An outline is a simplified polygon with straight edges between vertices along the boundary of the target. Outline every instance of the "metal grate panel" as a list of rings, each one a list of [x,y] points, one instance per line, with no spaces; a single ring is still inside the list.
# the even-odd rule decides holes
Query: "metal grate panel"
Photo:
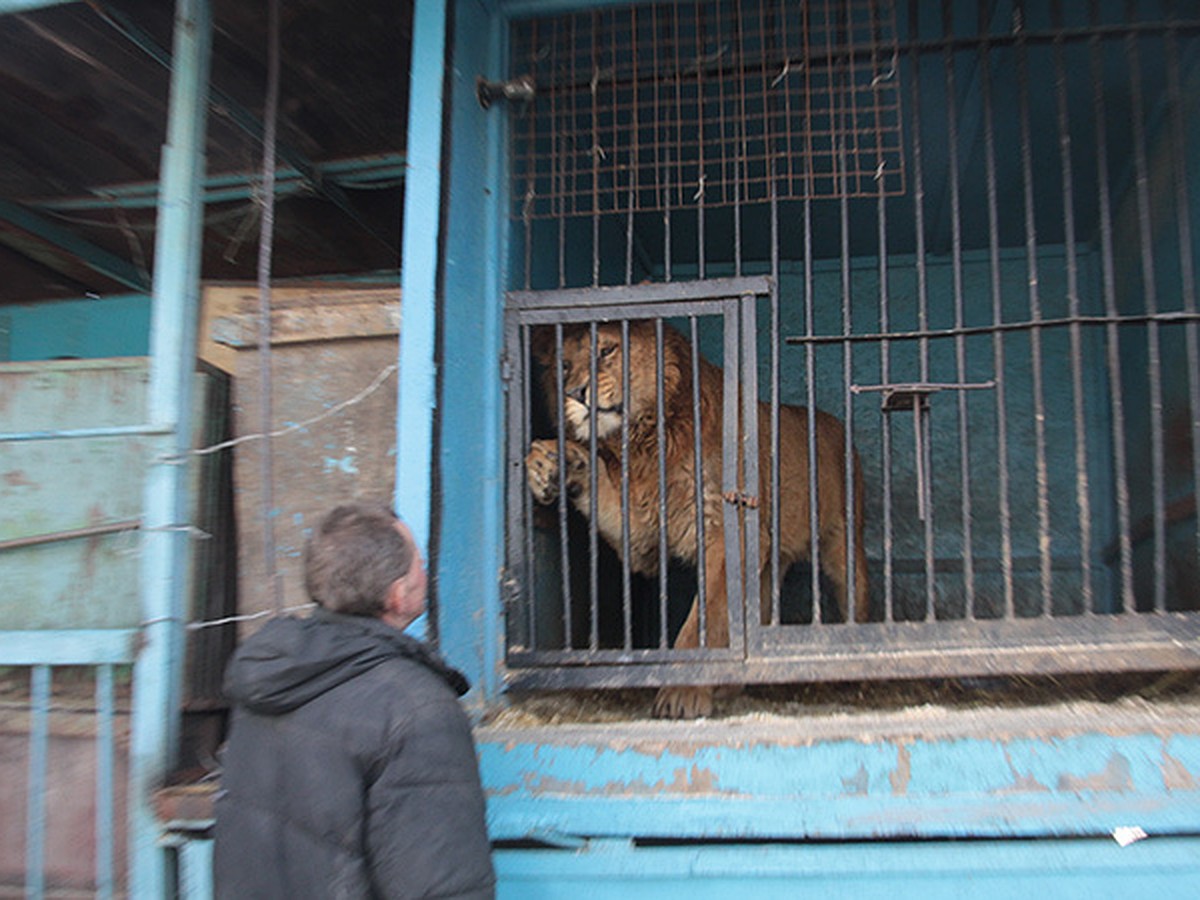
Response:
[[[514,106],[512,160],[514,216],[537,218],[728,205],[767,200],[773,188],[779,199],[897,194],[905,190],[894,8],[889,0],[789,3],[740,0],[598,10],[550,19],[521,21],[514,26],[512,74],[533,83],[534,100]]]

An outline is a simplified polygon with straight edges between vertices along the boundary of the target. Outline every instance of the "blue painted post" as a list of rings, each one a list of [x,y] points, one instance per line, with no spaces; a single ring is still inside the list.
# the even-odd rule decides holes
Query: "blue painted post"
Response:
[[[48,723],[51,687],[51,673],[49,665],[34,665],[30,673],[30,698],[29,771],[27,785],[26,866],[25,880],[26,897],[37,900],[44,896],[44,885],[47,766],[49,744],[48,737]]]
[[[417,0],[414,8],[405,199],[401,279],[402,325],[400,332],[397,423],[396,508],[403,515],[426,559],[431,525],[431,484],[434,410],[436,405],[437,378],[435,357],[437,259],[441,193],[441,154],[446,6],[444,0]],[[422,636],[427,627],[424,617],[410,629]]]
[[[114,689],[113,664],[103,663],[96,666],[96,686],[95,690],[97,723],[96,743],[97,763],[95,837],[96,845],[96,896],[102,900],[111,900],[114,890],[114,745]]]
[[[167,896],[166,852],[158,843],[159,831],[152,807],[152,792],[160,786],[174,757],[178,739],[186,608],[185,587],[186,533],[174,529],[185,517],[186,467],[170,461],[189,450],[192,376],[195,352],[203,210],[202,189],[212,15],[208,0],[177,0],[167,141],[162,155],[150,342],[151,366],[148,402],[148,421],[169,427],[166,436],[156,439],[145,485],[140,578],[142,645],[134,669],[130,774],[130,896],[152,898]]]

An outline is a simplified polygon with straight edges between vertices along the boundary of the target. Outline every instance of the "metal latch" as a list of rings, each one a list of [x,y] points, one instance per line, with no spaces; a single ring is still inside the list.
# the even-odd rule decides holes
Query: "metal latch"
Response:
[[[882,412],[889,414],[894,412],[911,411],[914,415],[914,436],[915,472],[917,487],[917,511],[919,520],[925,521],[932,503],[931,489],[930,426],[930,397],[934,394],[946,390],[978,390],[994,388],[997,383],[993,380],[981,383],[919,383],[872,385],[850,385],[850,392],[855,393],[882,392]]]

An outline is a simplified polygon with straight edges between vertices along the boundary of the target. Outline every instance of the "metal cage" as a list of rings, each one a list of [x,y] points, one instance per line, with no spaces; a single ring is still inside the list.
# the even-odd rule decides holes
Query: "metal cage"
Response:
[[[508,469],[507,659],[511,684],[533,688],[1171,669],[1200,666],[1200,531],[1194,494],[1200,479],[1200,356],[1195,277],[1195,155],[1200,146],[1200,21],[1173,4],[906,2],[740,3],[665,3],[514,22],[510,70],[529,90],[509,103],[511,246],[507,303]],[[599,331],[646,320],[683,332],[693,353],[722,368],[724,389],[723,531],[729,572],[727,643],[674,647],[693,599],[705,610],[703,560],[681,560],[664,542],[652,577],[640,577],[621,541],[597,535],[606,510],[573,508],[565,479],[554,505],[539,507],[530,496],[525,457],[539,438],[566,454],[564,336],[581,330],[594,361]],[[790,408],[807,417],[810,553],[788,570],[772,548],[758,578],[759,508],[779,516],[781,457],[798,452],[779,424]],[[845,534],[843,548],[822,539],[816,409],[841,422],[844,487]],[[831,605],[830,562],[866,550],[866,602]],[[628,482],[627,459],[590,441],[589,460]],[[549,381],[531,351],[539,330],[549,349]],[[770,466],[756,466],[758,434],[770,442]],[[607,515],[629,518],[627,490]]]

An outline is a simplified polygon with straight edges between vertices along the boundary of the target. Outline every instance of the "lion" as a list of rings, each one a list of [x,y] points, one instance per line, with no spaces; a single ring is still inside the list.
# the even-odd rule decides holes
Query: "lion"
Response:
[[[622,419],[628,419],[629,568],[648,577],[657,575],[659,564],[659,482],[656,324],[652,319],[628,322],[629,397],[622,390],[622,325],[614,322],[597,325],[595,387],[591,383],[591,329],[588,325],[564,326],[562,348],[563,415],[565,419],[566,488],[571,502],[586,518],[590,513],[589,442],[594,429],[597,443],[597,530],[619,556],[622,552]],[[692,349],[682,333],[663,323],[662,409],[666,452],[666,538],[669,556],[695,568],[699,557],[696,516]],[[706,613],[705,647],[729,647],[723,505],[739,498],[725,498],[721,489],[723,374],[719,367],[700,357],[699,373]],[[845,620],[847,600],[845,431],[841,420],[818,409],[816,416],[818,512],[821,569],[833,583],[835,599]],[[783,404],[779,407],[780,523],[778,546],[781,573],[811,554],[807,409]],[[528,487],[538,504],[551,504],[561,489],[557,439],[533,440],[525,461]],[[711,714],[714,688],[708,686],[661,687],[652,710],[657,718],[696,718]],[[855,618],[866,619],[868,578],[863,538],[861,471],[855,453]],[[533,342],[534,357],[542,365],[542,383],[554,419],[558,414],[554,340],[545,340],[548,329],[540,329]],[[760,574],[769,566],[772,550],[770,489],[760,497]],[[760,478],[769,477],[771,448],[769,406],[759,401],[758,436]],[[701,646],[698,595],[672,645],[677,649]],[[763,591],[763,622],[770,619],[769,591]]]

